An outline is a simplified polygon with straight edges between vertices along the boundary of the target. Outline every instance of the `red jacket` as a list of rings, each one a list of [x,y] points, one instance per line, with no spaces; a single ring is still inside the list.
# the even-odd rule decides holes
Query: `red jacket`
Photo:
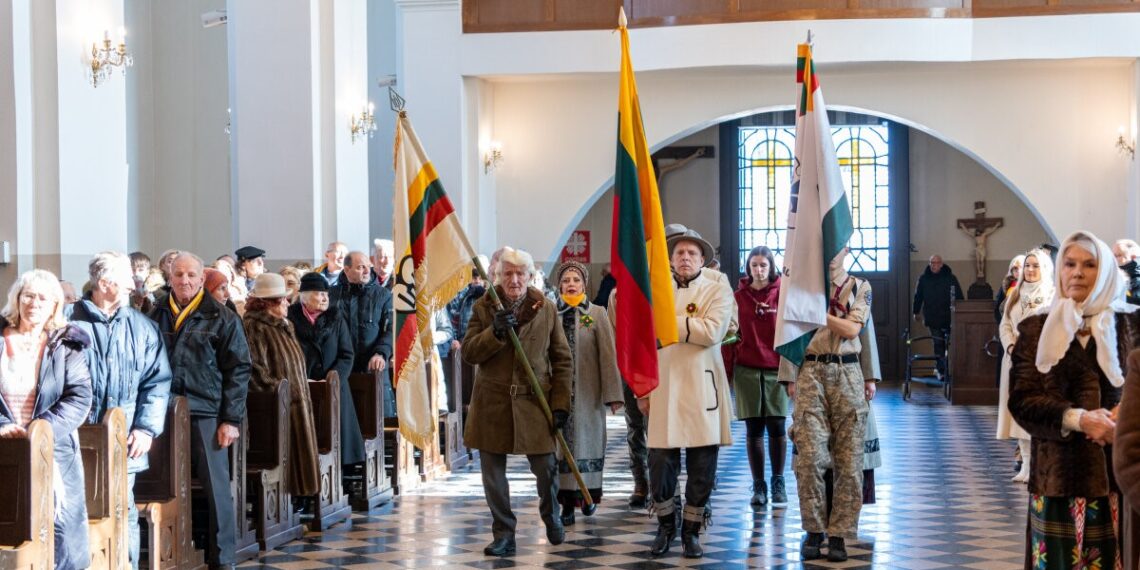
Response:
[[[774,349],[774,341],[776,322],[776,312],[781,281],[779,277],[762,289],[758,290],[751,288],[748,276],[740,279],[739,287],[734,294],[738,311],[738,330],[739,342],[721,348],[728,376],[732,377],[734,365],[737,363],[754,368],[773,370],[779,368],[779,356]],[[767,303],[767,309],[760,306]]]

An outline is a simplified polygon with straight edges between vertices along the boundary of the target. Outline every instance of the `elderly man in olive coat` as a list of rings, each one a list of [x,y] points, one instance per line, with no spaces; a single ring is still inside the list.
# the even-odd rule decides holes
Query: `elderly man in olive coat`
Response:
[[[484,490],[494,521],[492,527],[494,541],[483,550],[486,555],[505,556],[514,554],[516,518],[511,509],[506,469],[507,454],[525,454],[536,477],[540,514],[546,526],[548,542],[559,545],[565,538],[557,503],[558,483],[554,433],[534,394],[522,364],[517,362],[508,331],[514,328],[554,415],[554,429],[562,428],[569,416],[572,363],[569,347],[554,304],[538,290],[527,286],[535,272],[533,258],[525,252],[507,248],[499,261],[497,292],[506,308],[497,311],[488,294],[475,303],[463,343],[463,359],[478,367],[464,436],[467,447],[479,449]]]

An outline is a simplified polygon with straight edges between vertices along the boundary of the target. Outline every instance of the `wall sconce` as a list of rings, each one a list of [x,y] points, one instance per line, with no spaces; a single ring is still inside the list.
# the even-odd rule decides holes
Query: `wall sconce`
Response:
[[[484,168],[485,174],[487,174],[499,166],[503,161],[502,143],[495,141],[491,141],[489,150],[484,157]]]
[[[113,47],[109,36],[109,32],[105,31],[102,47],[93,42],[91,53],[91,78],[93,87],[97,87],[111,76],[114,67],[120,67],[124,75],[127,67],[132,67],[134,58],[127,52],[125,41],[125,33],[121,31],[122,39],[117,47]]]
[[[1133,160],[1135,156],[1135,138],[1130,142],[1125,140],[1124,135],[1124,128],[1122,125],[1118,130],[1118,138],[1115,144],[1116,148],[1123,154],[1127,153]]]
[[[374,106],[370,101],[363,109],[359,116],[354,114],[351,118],[351,130],[352,142],[355,143],[357,139],[366,136],[370,139],[378,129],[374,119]]]

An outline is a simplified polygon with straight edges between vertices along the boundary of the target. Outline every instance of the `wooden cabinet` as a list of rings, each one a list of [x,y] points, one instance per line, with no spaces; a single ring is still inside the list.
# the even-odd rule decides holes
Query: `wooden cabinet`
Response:
[[[956,302],[952,309],[952,323],[950,349],[950,398],[953,405],[997,405],[998,399],[999,367],[1000,347],[995,351],[999,357],[991,356],[987,352],[987,344],[996,336],[998,326],[994,319],[993,300],[963,300]]]

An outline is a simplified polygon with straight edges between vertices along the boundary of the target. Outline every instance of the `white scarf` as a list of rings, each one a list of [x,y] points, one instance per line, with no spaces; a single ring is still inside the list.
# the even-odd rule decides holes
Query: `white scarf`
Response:
[[[1036,366],[1041,373],[1046,373],[1062,359],[1082,325],[1087,326],[1096,345],[1097,361],[1100,368],[1114,387],[1121,387],[1125,379],[1119,363],[1115,318],[1116,313],[1130,313],[1140,307],[1126,303],[1124,299],[1126,285],[1122,275],[1115,267],[1115,259],[1109,246],[1088,232],[1078,231],[1068,237],[1061,245],[1059,254],[1062,260],[1065,253],[1072,246],[1081,247],[1078,242],[1084,242],[1095,250],[1098,272],[1093,288],[1084,302],[1079,304],[1066,296],[1061,281],[1061,271],[1056,272],[1056,297],[1044,325],[1037,347]]]
[[[1025,268],[1023,263],[1021,278],[1010,298],[1016,296],[1015,303],[1006,302],[1005,315],[1009,318],[1014,318],[1014,327],[1027,317],[1049,309],[1050,305],[1054,298],[1055,292],[1053,263],[1047,251],[1036,249],[1018,257],[1026,260],[1031,257],[1038,261],[1039,271],[1038,281],[1030,282],[1025,280]]]

